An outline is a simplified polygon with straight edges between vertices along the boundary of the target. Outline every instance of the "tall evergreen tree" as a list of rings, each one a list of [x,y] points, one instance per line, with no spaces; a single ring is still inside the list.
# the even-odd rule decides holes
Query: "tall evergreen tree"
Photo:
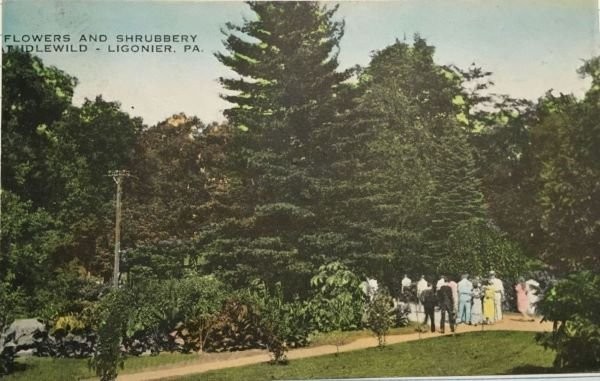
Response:
[[[340,124],[337,132],[339,152],[333,160],[331,177],[338,179],[331,188],[332,226],[345,243],[345,260],[366,272],[383,278],[390,285],[400,272],[431,272],[436,270],[436,262],[443,253],[445,239],[460,222],[482,215],[482,203],[472,155],[466,133],[458,117],[465,111],[458,100],[463,96],[461,78],[450,69],[436,64],[433,59],[434,49],[417,35],[412,45],[399,41],[381,51],[375,53],[369,66],[361,73],[359,85],[361,95],[356,99],[356,105]]]
[[[328,9],[315,2],[248,2],[249,6],[256,16],[256,21],[246,21],[241,27],[228,23],[224,32],[227,37],[224,43],[228,53],[217,53],[216,57],[225,65],[240,75],[240,78],[219,78],[224,88],[235,91],[236,95],[223,95],[224,99],[236,105],[224,112],[233,125],[254,130],[267,127],[268,121],[280,121],[285,117],[290,125],[287,129],[297,135],[287,137],[288,143],[298,140],[302,144],[312,131],[309,127],[332,118],[326,105],[331,103],[336,89],[340,82],[347,78],[347,74],[335,72],[338,65],[336,49],[343,34],[343,23],[332,19],[338,7]]]
[[[221,83],[228,90],[234,90],[236,94],[222,96],[236,106],[225,112],[234,130],[233,140],[230,146],[230,178],[232,189],[229,200],[231,218],[206,233],[203,250],[206,255],[207,269],[218,273],[234,284],[243,284],[254,278],[261,278],[271,284],[281,280],[287,292],[295,292],[304,288],[316,264],[311,263],[315,254],[302,245],[306,237],[313,236],[318,213],[315,209],[320,195],[319,180],[321,157],[326,148],[316,139],[317,133],[336,117],[337,100],[336,95],[341,83],[349,75],[337,72],[337,47],[343,32],[343,23],[333,20],[336,8],[329,9],[314,2],[250,2],[249,6],[255,14],[255,20],[248,20],[241,26],[227,24],[225,45],[227,52],[215,55],[221,62],[239,74],[239,78],[220,78]]]
[[[481,182],[477,175],[476,167],[473,155],[473,149],[464,130],[457,128],[456,123],[448,123],[440,136],[436,136],[431,144],[434,157],[435,165],[432,169],[433,188],[429,198],[429,206],[427,226],[425,230],[425,235],[429,248],[430,263],[438,263],[443,256],[453,255],[447,251],[446,241],[455,229],[464,223],[474,219],[482,219],[486,216],[484,208],[484,200],[481,191]]]

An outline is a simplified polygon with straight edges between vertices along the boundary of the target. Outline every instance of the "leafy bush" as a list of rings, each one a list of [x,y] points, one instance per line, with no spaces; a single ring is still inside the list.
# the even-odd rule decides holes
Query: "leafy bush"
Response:
[[[14,361],[15,355],[14,351],[5,349],[0,346],[0,376],[6,375],[12,372],[14,367]]]
[[[135,297],[134,303],[135,307],[127,323],[124,339],[124,347],[133,354],[138,355],[147,351],[156,354],[163,350],[174,351],[178,349],[178,345],[168,335],[182,319],[183,298],[180,288],[180,280],[175,279],[164,281],[152,279],[134,284],[128,289]]]
[[[537,335],[537,341],[546,348],[556,350],[556,356],[554,362],[554,367],[578,370],[594,370],[600,368],[600,275],[587,271],[570,274],[566,279],[561,280],[549,290],[538,304],[539,311],[545,320],[554,322],[553,331],[549,333],[541,333]]]
[[[290,302],[284,301],[282,288],[280,283],[276,284],[273,290],[268,290],[264,283],[255,284],[255,289],[253,293],[260,311],[260,324],[265,337],[265,341],[267,348],[273,356],[273,363],[286,363],[285,353],[289,347],[299,347],[307,344],[309,335],[312,331],[311,307],[309,303],[296,299]]]
[[[84,322],[72,313],[67,315],[61,316],[56,319],[52,328],[51,333],[55,333],[59,330],[61,330],[69,332],[78,330],[82,330],[86,328],[85,322]]]
[[[85,319],[81,319],[78,315],[71,314],[58,317],[50,329],[50,334],[47,341],[46,354],[53,357],[80,358],[89,357],[94,353],[97,340],[97,335],[87,323]]]
[[[395,320],[393,302],[391,297],[385,290],[379,290],[367,306],[367,324],[377,338],[379,347],[385,347],[385,338]]]
[[[205,347],[206,351],[217,352],[241,350],[255,348],[262,348],[266,347],[264,335],[260,323],[261,317],[256,303],[245,296],[241,296],[237,295],[230,298],[226,301],[212,330],[211,339],[206,343]]]
[[[178,351],[185,352],[203,350],[213,327],[217,322],[219,314],[228,293],[224,285],[212,276],[188,276],[181,279],[160,280],[156,279],[135,282],[130,288],[130,292],[135,295],[135,307],[129,320],[123,344],[129,353],[138,355],[149,351],[154,354],[164,351]]]
[[[180,309],[182,321],[175,328],[174,335],[177,339],[181,339],[181,343],[183,352],[187,352],[192,350],[203,351],[210,337],[213,330],[218,323],[221,310],[228,294],[224,285],[213,276],[208,276],[200,277],[199,276],[184,278],[180,284],[180,288],[182,305]]]
[[[345,266],[339,262],[333,262],[328,264],[320,266],[317,273],[311,280],[311,286],[316,290],[310,302],[310,312],[312,316],[315,329],[321,332],[327,332],[337,330],[342,331],[356,329],[360,326],[362,315],[364,308],[364,298],[360,288],[360,279]]]
[[[99,309],[101,322],[98,332],[98,344],[94,356],[90,359],[89,364],[101,381],[111,381],[116,379],[119,367],[123,368],[125,356],[121,349],[122,339],[125,335],[132,311],[133,303],[135,299],[134,295],[129,289],[120,289],[112,291],[101,300],[101,305]]]
[[[394,307],[393,311],[394,319],[393,323],[394,327],[406,327],[409,323],[409,315],[411,311],[409,303],[400,302]]]
[[[24,312],[20,309],[20,305],[25,298],[25,295],[19,290],[16,291],[12,289],[9,282],[0,281],[0,333],[14,321],[17,316]]]
[[[274,363],[287,363],[286,354],[288,348],[286,339],[291,333],[291,328],[293,324],[293,315],[289,313],[291,311],[284,302],[280,284],[276,285],[275,292],[271,295],[263,284],[262,291],[262,295],[259,294],[261,318],[260,324],[263,329],[265,336],[267,348],[272,355]]]

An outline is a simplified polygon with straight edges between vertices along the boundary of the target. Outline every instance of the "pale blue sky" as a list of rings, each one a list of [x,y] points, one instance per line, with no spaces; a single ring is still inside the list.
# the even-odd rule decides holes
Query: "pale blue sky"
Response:
[[[341,45],[340,62],[342,68],[368,63],[372,51],[382,49],[398,38],[411,40],[414,33],[419,33],[436,47],[437,63],[466,67],[473,62],[492,72],[497,91],[520,97],[535,99],[549,89],[582,95],[588,85],[575,72],[584,60],[600,53],[597,0],[481,0],[402,0],[383,2],[341,2],[338,17],[346,20],[346,32]],[[133,115],[142,116],[147,124],[153,124],[175,113],[184,112],[207,121],[223,119],[221,112],[229,106],[218,97],[221,89],[215,78],[232,75],[214,58],[213,53],[222,49],[220,28],[228,21],[240,24],[243,16],[252,17],[248,7],[242,2],[108,1],[3,0],[3,34],[15,35],[41,33],[78,35],[82,33],[108,34],[112,38],[118,34],[196,34],[202,53],[187,54],[179,51],[173,54],[113,54],[93,49],[86,53],[39,53],[46,63],[57,66],[78,78],[80,83],[76,90],[75,102],[101,94],[107,99],[120,101],[124,109]]]

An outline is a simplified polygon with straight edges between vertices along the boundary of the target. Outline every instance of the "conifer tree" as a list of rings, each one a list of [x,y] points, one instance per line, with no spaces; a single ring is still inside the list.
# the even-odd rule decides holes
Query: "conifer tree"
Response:
[[[333,19],[337,8],[328,8],[313,2],[250,2],[249,6],[257,17],[239,26],[227,23],[225,45],[227,52],[215,54],[219,60],[238,74],[239,78],[220,78],[225,89],[235,92],[222,96],[235,105],[225,112],[234,131],[230,154],[229,172],[231,187],[229,202],[231,218],[205,232],[202,242],[208,270],[220,274],[233,284],[242,285],[254,278],[260,278],[271,284],[282,280],[284,291],[292,292],[306,285],[311,274],[317,264],[312,263],[313,255],[302,243],[314,233],[317,216],[315,209],[319,198],[319,173],[323,144],[316,139],[317,133],[336,117],[336,95],[341,82],[349,75],[337,72],[337,47],[343,32],[343,23]]]
[[[463,93],[460,77],[451,70],[436,64],[433,59],[434,49],[417,35],[412,45],[399,41],[381,51],[375,53],[369,66],[360,74],[360,94],[353,109],[341,123],[338,133],[339,154],[333,159],[332,177],[336,179],[331,195],[333,225],[345,246],[343,258],[352,265],[393,285],[400,272],[431,272],[436,270],[435,261],[443,254],[444,242],[454,227],[461,222],[482,215],[482,199],[467,135],[458,117],[463,111],[458,99]]]

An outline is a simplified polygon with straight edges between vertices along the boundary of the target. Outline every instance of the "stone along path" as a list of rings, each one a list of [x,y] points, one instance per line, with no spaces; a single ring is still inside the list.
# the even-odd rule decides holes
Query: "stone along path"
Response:
[[[270,360],[269,352],[253,350],[236,353],[232,353],[228,358],[207,354],[205,360],[200,360],[196,363],[181,365],[176,365],[166,368],[158,368],[137,373],[125,374],[118,377],[117,381],[145,381],[165,379],[165,378],[182,376],[233,367],[242,366],[266,362]],[[521,320],[520,315],[510,314],[505,314],[503,321],[492,325],[483,326],[484,331],[498,330],[515,331],[526,331],[539,332],[552,330],[552,322],[540,323],[540,319],[530,322]],[[323,345],[321,346],[292,349],[286,355],[291,360],[337,353],[336,345]],[[393,344],[442,336],[442,333],[423,333],[413,332],[415,333],[386,336],[386,344]],[[368,348],[377,346],[377,339],[373,337],[364,337],[339,347],[339,352],[344,352]],[[475,332],[482,331],[482,326],[476,326],[460,325],[455,333]],[[447,326],[445,335],[451,335],[449,328]]]

